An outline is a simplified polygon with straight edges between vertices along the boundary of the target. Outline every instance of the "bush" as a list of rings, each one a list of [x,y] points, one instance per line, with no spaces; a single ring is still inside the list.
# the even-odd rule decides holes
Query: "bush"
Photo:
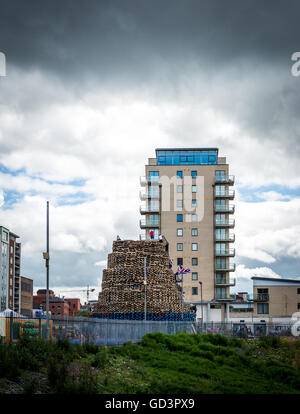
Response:
[[[262,335],[259,339],[259,343],[261,347],[266,348],[279,348],[282,343],[282,341],[280,337],[278,336],[270,336]]]
[[[0,345],[0,377],[4,377],[8,378],[12,380],[16,379],[21,375],[21,371],[16,353],[12,346],[6,345]]]
[[[91,364],[93,368],[94,367],[99,368],[104,368],[107,364],[109,361],[109,357],[108,352],[106,347],[99,347],[99,349],[98,351],[95,355],[93,360]]]
[[[83,346],[83,350],[87,353],[92,354],[96,354],[99,350],[99,346],[94,344],[89,343],[91,342],[86,342]]]

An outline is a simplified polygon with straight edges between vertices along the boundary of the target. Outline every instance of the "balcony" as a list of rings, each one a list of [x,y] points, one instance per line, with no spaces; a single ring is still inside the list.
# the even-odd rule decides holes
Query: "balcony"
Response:
[[[140,222],[140,228],[142,229],[153,228],[157,228],[161,227],[159,225],[159,221],[148,221],[145,219],[141,219]]]
[[[215,183],[218,184],[224,184],[233,185],[235,180],[235,176],[231,175],[227,176],[223,176],[215,177]]]
[[[217,287],[232,287],[236,285],[236,280],[234,277],[233,280],[226,281],[225,279],[225,281],[220,279],[219,280],[217,276],[216,277],[216,281],[215,283]]]
[[[141,215],[151,213],[159,213],[159,207],[152,206],[148,206],[142,205],[140,207],[140,213]]]
[[[249,301],[260,302],[269,301],[269,294],[267,293],[257,293],[255,294],[249,294],[248,293],[247,298]]]
[[[149,235],[141,234],[139,236],[139,240],[146,241],[152,240],[151,239]],[[158,237],[155,237],[155,235],[153,240],[158,241]]]
[[[230,264],[222,265],[216,264],[216,271],[229,272],[234,272],[236,267],[235,263],[228,263]]]
[[[159,192],[147,191],[140,191],[140,198],[143,202],[143,200],[152,199],[159,199]]]
[[[234,219],[230,220],[224,220],[226,221],[221,220],[217,220],[217,218],[215,222],[215,227],[222,228],[226,228],[226,227],[230,228],[234,228],[235,226],[235,221]]]
[[[216,235],[215,237],[215,241],[220,242],[233,242],[231,243],[235,242],[235,235],[234,233],[230,233],[224,237],[225,236],[220,236]]]
[[[218,301],[222,302],[222,301],[224,302],[233,301],[232,297],[229,294],[228,296],[226,295],[227,296],[222,295],[218,296],[220,295],[216,295],[216,299],[214,300]]]
[[[234,190],[220,191],[216,189],[215,188],[214,197],[217,198],[221,198],[234,199],[235,193],[235,191]]]
[[[233,248],[229,249],[221,250],[217,251],[216,249],[215,256],[228,257],[234,257],[235,255],[235,249]]]
[[[145,186],[149,184],[159,184],[159,176],[151,176],[145,177],[147,176],[141,176],[140,179],[140,184],[141,186]]]
[[[223,206],[225,205],[215,205],[214,208],[215,212],[216,212],[220,213],[218,212],[233,214],[235,210],[235,205],[231,204],[233,205]]]

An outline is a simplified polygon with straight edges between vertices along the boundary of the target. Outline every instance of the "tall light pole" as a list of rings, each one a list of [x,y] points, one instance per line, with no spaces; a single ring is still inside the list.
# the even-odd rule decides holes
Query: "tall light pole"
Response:
[[[46,338],[48,341],[50,337],[49,322],[49,263],[50,259],[49,252],[49,201],[47,201],[47,210],[46,217],[47,221],[46,228],[46,252],[43,253],[43,258],[45,259],[46,269],[46,313],[47,317],[46,322]]]

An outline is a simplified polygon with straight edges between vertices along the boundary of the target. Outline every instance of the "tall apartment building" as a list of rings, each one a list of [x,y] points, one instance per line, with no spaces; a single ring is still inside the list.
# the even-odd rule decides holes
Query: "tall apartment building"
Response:
[[[13,310],[16,312],[20,312],[20,292],[21,288],[20,275],[21,245],[17,240],[19,237],[8,229],[0,225],[0,310],[2,311],[8,308]]]
[[[145,167],[145,176],[141,178],[141,185],[145,189],[139,193],[143,203],[140,208],[140,212],[143,217],[140,221],[140,227],[143,231],[140,239],[149,239],[151,229],[156,240],[161,233],[169,243],[169,251],[170,257],[173,261],[173,270],[175,274],[178,264],[192,271],[183,276],[183,288],[185,301],[195,304],[201,303],[201,319],[206,320],[213,313],[218,313],[221,320],[229,316],[230,286],[234,286],[235,282],[231,280],[230,276],[235,269],[235,264],[230,261],[235,255],[235,249],[231,247],[235,237],[231,230],[234,228],[235,222],[232,216],[236,207],[230,201],[234,199],[234,190],[231,189],[234,183],[234,177],[229,174],[229,167],[225,157],[219,157],[217,148],[175,148],[171,149],[156,149],[156,158],[149,158],[148,163]]]

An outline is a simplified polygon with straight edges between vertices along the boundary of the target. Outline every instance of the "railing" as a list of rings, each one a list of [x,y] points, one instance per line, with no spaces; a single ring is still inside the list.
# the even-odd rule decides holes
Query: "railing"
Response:
[[[247,299],[251,301],[269,301],[269,294],[267,293],[259,293],[255,294],[249,294],[247,295]]]
[[[229,248],[231,249],[222,249],[220,250],[216,249],[215,254],[217,256],[226,256],[231,257],[235,256],[235,249],[233,248]]]
[[[224,198],[231,198],[233,199],[235,195],[235,191],[233,190],[222,191],[215,189],[215,192],[214,193],[215,197]]]
[[[234,242],[235,240],[235,235],[234,233],[230,233],[230,234],[225,236],[224,238],[224,236],[220,236],[216,235],[215,237],[215,241],[222,242]]]
[[[220,183],[233,184],[235,180],[235,176],[234,175],[230,175],[228,176],[223,176],[215,177],[215,183]]]
[[[216,270],[219,271],[223,271],[227,272],[226,271],[230,272],[231,271],[235,271],[236,266],[235,263],[230,263],[225,265],[221,265],[216,263]]]
[[[224,279],[219,279],[221,278],[216,277],[216,283],[215,281],[216,286],[235,286],[236,284],[236,280],[235,278],[231,280],[227,281],[225,280],[224,282]]]
[[[149,206],[142,206],[141,204],[140,209],[140,214],[151,213],[159,213],[159,207]]]
[[[159,226],[159,221],[148,221],[144,219],[141,219],[140,222],[140,228],[149,228],[153,227],[154,228],[158,228]]]
[[[233,205],[223,206],[225,205],[215,205],[215,211],[218,212],[224,212],[233,213],[235,210],[235,205],[231,204]]]
[[[147,176],[141,176],[140,179],[140,184],[143,186],[147,185],[148,183],[155,184],[159,184],[159,176],[151,176],[145,177]]]
[[[140,192],[140,198],[141,200],[145,200],[149,198],[154,199],[158,199],[159,197],[159,192],[147,191],[149,192],[141,191]]]
[[[230,220],[217,220],[216,218],[215,222],[215,226],[218,227],[234,227],[235,225],[235,221],[234,219]]]

